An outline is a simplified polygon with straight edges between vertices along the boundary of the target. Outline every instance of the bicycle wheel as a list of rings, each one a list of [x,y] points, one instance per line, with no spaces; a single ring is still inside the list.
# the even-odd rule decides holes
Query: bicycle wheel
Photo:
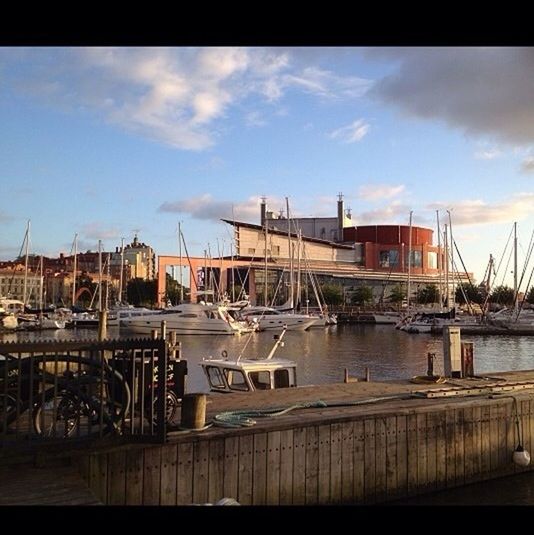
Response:
[[[91,412],[83,401],[70,392],[64,390],[56,393],[51,392],[46,394],[44,402],[39,402],[33,412],[33,423],[35,431],[38,435],[45,437],[67,438],[73,436],[76,432],[79,426],[92,417]]]
[[[180,400],[177,396],[175,392],[171,390],[167,390],[165,412],[165,418],[167,423],[172,422],[175,416],[180,405]],[[156,421],[157,415],[157,403],[158,399],[157,396],[154,399],[154,425],[158,424]]]

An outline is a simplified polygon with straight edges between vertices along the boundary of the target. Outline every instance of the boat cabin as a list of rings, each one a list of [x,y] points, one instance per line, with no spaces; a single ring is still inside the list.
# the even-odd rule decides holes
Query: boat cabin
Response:
[[[223,359],[210,359],[204,360],[200,363],[206,375],[211,391],[228,393],[233,392],[246,392],[260,390],[267,390],[292,387],[296,387],[296,363],[286,359],[257,359],[229,360]]]

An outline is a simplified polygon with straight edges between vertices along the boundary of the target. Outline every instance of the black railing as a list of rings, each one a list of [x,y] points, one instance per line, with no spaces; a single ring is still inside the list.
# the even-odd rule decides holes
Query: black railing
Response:
[[[172,424],[184,392],[184,384],[187,371],[186,362],[168,356],[168,343],[162,338],[156,339],[89,341],[55,341],[0,344],[0,443],[3,448],[20,447],[21,442],[31,445],[47,443],[63,442],[67,439],[90,440],[111,436],[121,436],[129,440],[166,441],[167,424]]]

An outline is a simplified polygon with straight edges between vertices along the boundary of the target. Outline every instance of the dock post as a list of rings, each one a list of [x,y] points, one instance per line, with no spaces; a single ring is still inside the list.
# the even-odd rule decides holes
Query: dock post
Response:
[[[349,381],[349,375],[348,368],[345,368],[344,371],[344,383],[348,383]]]
[[[102,310],[99,312],[98,335],[98,341],[102,341],[107,338],[107,310]]]
[[[443,326],[443,344],[444,366],[444,375],[447,377],[462,378],[461,346],[461,336],[459,327],[451,326]]]
[[[369,367],[366,367],[366,371],[365,380],[366,382],[370,382],[370,371]]]
[[[427,376],[429,377],[433,377],[434,373],[434,363],[435,353],[432,353],[428,352],[427,355]]]
[[[166,340],[166,321],[164,320],[162,321],[161,322],[161,338],[164,340]]]
[[[462,373],[464,377],[475,377],[474,368],[474,342],[461,342],[461,355]]]
[[[202,429],[205,425],[206,403],[206,395],[199,393],[185,394],[182,399],[181,416],[181,427],[188,429]]]

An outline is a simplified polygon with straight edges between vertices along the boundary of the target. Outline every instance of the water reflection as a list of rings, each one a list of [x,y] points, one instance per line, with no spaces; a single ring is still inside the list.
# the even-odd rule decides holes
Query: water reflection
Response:
[[[346,367],[350,375],[363,376],[367,366],[373,380],[401,379],[426,373],[428,352],[435,353],[434,373],[443,373],[441,337],[423,334],[414,335],[399,331],[388,325],[338,325],[324,329],[315,329],[308,332],[287,332],[284,339],[286,345],[278,349],[276,356],[296,360],[299,385],[342,382]],[[207,386],[201,369],[198,364],[203,357],[218,356],[226,349],[231,357],[242,353],[243,358],[248,356],[267,355],[274,344],[272,331],[240,336],[180,336],[183,358],[189,360],[188,391],[207,391]],[[475,373],[483,373],[534,368],[534,337],[500,336],[462,336],[462,340],[475,342]],[[43,332],[21,332],[2,335],[3,341],[48,339],[63,340],[95,340],[98,332],[94,329],[75,329]],[[124,331],[110,328],[107,335],[111,338],[138,337]]]

